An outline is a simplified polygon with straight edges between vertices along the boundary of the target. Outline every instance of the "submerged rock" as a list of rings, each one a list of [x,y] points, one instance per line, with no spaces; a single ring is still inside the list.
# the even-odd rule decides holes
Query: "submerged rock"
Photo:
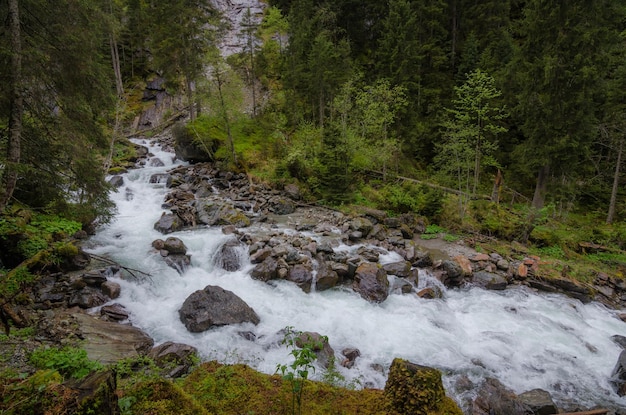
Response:
[[[248,322],[255,324],[259,323],[260,319],[254,310],[249,306],[239,297],[232,292],[217,286],[210,285],[193,293],[186,299],[179,311],[179,318],[190,332],[203,332],[213,327]]]

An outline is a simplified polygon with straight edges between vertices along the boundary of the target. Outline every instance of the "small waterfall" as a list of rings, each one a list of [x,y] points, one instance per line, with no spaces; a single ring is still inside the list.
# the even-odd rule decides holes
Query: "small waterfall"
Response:
[[[165,186],[166,170],[176,165],[159,147],[150,144],[150,151],[166,163],[164,167],[150,166],[131,171],[124,176],[125,185],[112,195],[119,210],[115,220],[91,239],[91,252],[111,258],[124,265],[151,273],[152,278],[146,281],[116,280],[123,288],[119,300],[131,314],[132,323],[148,332],[157,342],[176,341],[198,347],[203,359],[214,359],[227,363],[246,363],[263,372],[274,373],[276,365],[289,361],[288,351],[279,344],[280,330],[287,326],[328,336],[331,346],[337,351],[352,347],[362,352],[352,369],[337,368],[349,383],[383,389],[386,379],[385,370],[395,356],[442,369],[448,392],[460,401],[473,393],[455,388],[457,380],[462,379],[476,385],[485,377],[494,377],[518,393],[537,388],[546,389],[559,402],[573,401],[590,406],[605,404],[626,406],[626,398],[620,398],[613,392],[608,379],[621,349],[610,338],[617,334],[626,336],[626,324],[616,318],[616,312],[596,303],[587,304],[555,294],[538,295],[528,288],[520,287],[498,292],[475,288],[448,290],[425,271],[420,271],[418,288],[434,287],[443,293],[443,299],[426,300],[413,294],[392,294],[382,304],[371,304],[346,287],[307,294],[288,281],[274,281],[270,284],[254,280],[249,275],[252,268],[244,245],[233,248],[239,266],[226,270],[219,253],[235,239],[218,229],[208,227],[172,233],[184,242],[191,257],[191,267],[180,275],[151,250],[151,242],[164,236],[152,228],[163,212],[161,205],[168,190]],[[235,327],[222,327],[202,333],[189,333],[179,319],[178,310],[189,294],[210,284],[232,291],[252,307],[262,320],[257,326],[246,324]],[[334,248],[336,252],[349,252],[368,247],[340,245]],[[397,254],[382,252],[379,257],[383,263],[397,261]],[[296,233],[287,226],[278,226],[273,232]],[[242,331],[250,332],[255,336],[241,336]]]

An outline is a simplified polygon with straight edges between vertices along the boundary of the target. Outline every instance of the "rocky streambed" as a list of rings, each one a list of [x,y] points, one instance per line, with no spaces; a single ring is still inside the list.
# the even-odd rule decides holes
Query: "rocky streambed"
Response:
[[[395,217],[366,207],[351,215],[303,203],[296,185],[277,189],[251,182],[246,175],[221,170],[211,163],[180,164],[156,142],[136,140],[146,147],[135,171],[110,179],[119,187],[116,196],[121,211],[117,222],[84,245],[92,253],[112,258],[127,268],[111,265],[90,271],[44,279],[32,295],[40,317],[39,333],[62,343],[74,337],[83,340],[90,356],[105,362],[148,353],[170,363],[170,376],[180,376],[188,371],[193,353],[227,362],[244,362],[271,374],[286,355],[280,344],[281,328],[291,325],[311,336],[328,336],[328,341],[318,351],[321,368],[334,363],[343,375],[365,387],[383,387],[392,358],[401,357],[444,370],[446,387],[467,413],[555,413],[557,406],[573,411],[603,405],[619,414],[626,373],[626,352],[615,353],[626,344],[626,330],[618,312],[599,305],[598,301],[618,308],[624,305],[624,285],[599,273],[595,286],[583,286],[567,279],[542,279],[540,258],[527,256],[506,259],[495,253],[477,252],[465,244],[420,239],[426,225],[419,216],[408,214]],[[588,381],[568,378],[572,372],[585,370],[595,364]],[[579,326],[599,326],[588,339]],[[164,148],[170,148],[167,135],[160,138]],[[138,269],[149,271],[153,277],[145,277]],[[544,342],[547,348],[531,351]],[[567,369],[560,373],[553,362]],[[604,353],[613,353],[609,364]],[[590,360],[581,366],[577,359]],[[534,335],[540,339],[526,343]]]

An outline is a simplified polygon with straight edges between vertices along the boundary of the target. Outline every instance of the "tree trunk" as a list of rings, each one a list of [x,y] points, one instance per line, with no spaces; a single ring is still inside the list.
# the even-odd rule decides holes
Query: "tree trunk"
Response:
[[[545,201],[545,196],[547,184],[548,177],[550,168],[549,165],[543,165],[539,170],[536,183],[536,186],[532,202],[532,208],[539,209],[543,208]]]
[[[118,97],[122,97],[124,93],[124,90],[122,78],[120,65],[120,61],[118,48],[116,40],[113,34],[110,34],[110,42],[111,56],[115,77],[116,86],[116,90]]]
[[[20,161],[21,155],[21,145],[22,123],[24,109],[22,85],[22,62],[21,35],[19,11],[19,5],[18,0],[8,0],[10,40],[11,44],[11,89],[10,106],[9,133],[6,164],[3,176],[4,191],[0,200],[0,211],[4,210],[12,196],[16,186],[18,176],[17,165]]]
[[[497,204],[499,203],[500,191],[503,181],[503,177],[500,169],[498,169],[494,183],[491,196],[491,201]]]
[[[195,103],[193,99],[193,83],[191,79],[187,76],[185,76],[186,92],[188,105],[189,107],[189,111],[190,121],[194,121],[196,118]]]
[[[622,155],[623,147],[623,139],[620,139],[617,158],[614,174],[613,183],[610,201],[606,223],[611,224],[614,219],[616,204],[617,193],[619,185],[620,171]]]

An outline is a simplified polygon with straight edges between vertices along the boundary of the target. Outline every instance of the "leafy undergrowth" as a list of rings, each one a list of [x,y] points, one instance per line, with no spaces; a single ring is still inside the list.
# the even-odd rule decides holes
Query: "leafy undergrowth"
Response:
[[[292,387],[289,382],[277,375],[262,374],[243,364],[223,365],[217,362],[208,362],[199,366],[188,376],[183,379],[173,382],[162,379],[149,379],[135,383],[127,389],[122,382],[118,386],[121,390],[120,406],[123,414],[156,414],[163,415],[186,414],[207,414],[215,415],[238,414],[270,415],[283,414],[292,414]],[[333,386],[326,383],[306,380],[304,386],[301,413],[309,415],[343,414],[380,415],[391,413],[385,405],[384,391],[372,389],[354,390]],[[447,397],[438,412],[431,412],[427,415],[449,415],[460,414],[457,405]]]

